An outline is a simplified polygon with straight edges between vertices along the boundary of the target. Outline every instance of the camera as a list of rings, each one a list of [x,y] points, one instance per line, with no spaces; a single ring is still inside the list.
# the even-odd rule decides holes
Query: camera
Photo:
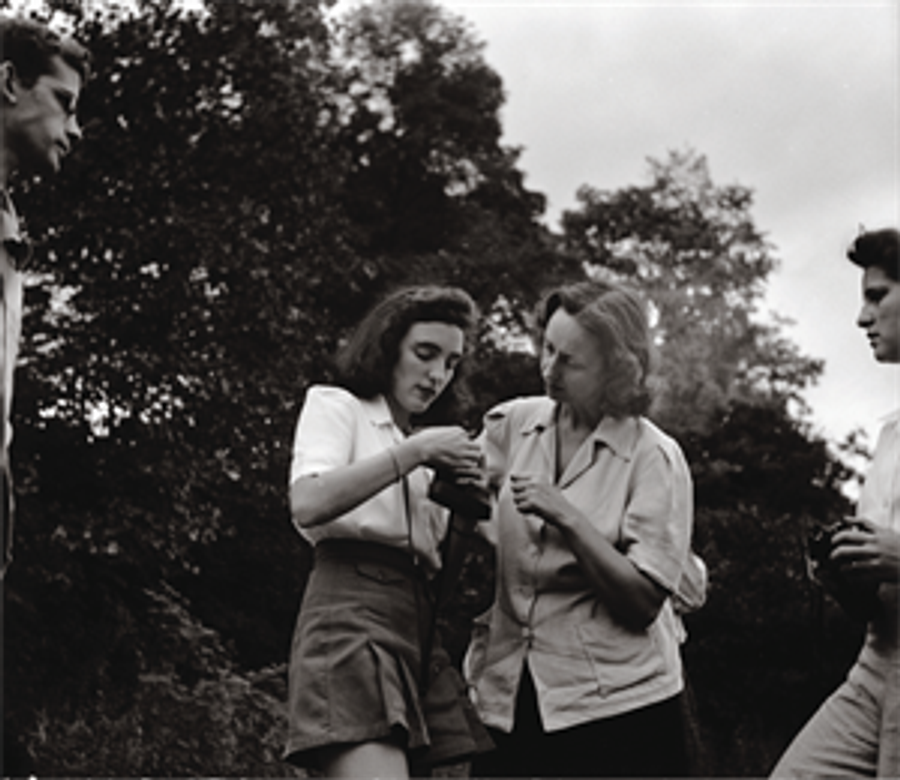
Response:
[[[835,546],[834,537],[838,532],[846,530],[865,530],[865,525],[849,518],[844,518],[828,525],[815,527],[808,536],[807,543],[809,557],[816,567],[834,571],[836,567],[830,556]]]
[[[453,513],[466,518],[476,520],[484,520],[490,518],[491,510],[489,495],[486,489],[471,483],[460,484],[451,472],[438,469],[429,489],[429,498],[437,503],[450,509]]]
[[[881,606],[878,596],[878,585],[874,583],[855,582],[847,580],[836,563],[829,558],[835,546],[834,537],[838,532],[846,530],[867,530],[865,525],[851,518],[844,518],[828,525],[815,527],[807,537],[807,552],[810,577],[824,587],[851,615],[859,619],[870,620],[880,613]]]

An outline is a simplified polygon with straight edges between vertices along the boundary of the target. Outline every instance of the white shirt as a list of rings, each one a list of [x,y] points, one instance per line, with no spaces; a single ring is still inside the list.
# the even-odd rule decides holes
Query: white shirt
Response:
[[[0,546],[0,578],[1,580],[12,557],[13,492],[11,488],[9,449],[13,433],[10,420],[13,392],[13,376],[17,358],[22,319],[23,277],[16,264],[27,255],[28,245],[22,238],[18,221],[13,205],[4,188],[0,188],[0,478],[4,483],[4,498],[0,503],[0,527],[3,536]]]
[[[857,508],[857,515],[879,525],[900,533],[900,409],[887,418],[880,432],[872,462],[863,486]]]
[[[337,387],[320,385],[309,388],[296,428],[289,484],[302,477],[323,473],[374,456],[403,441],[405,435],[394,423],[384,396],[368,400],[359,399],[347,390]],[[401,481],[392,484],[338,518],[312,528],[297,528],[312,545],[323,539],[345,538],[371,541],[412,551],[434,571],[440,568],[438,545],[447,528],[448,511],[426,498],[432,473],[426,467],[418,467],[406,475],[409,500],[408,514]]]
[[[0,468],[7,467],[8,449],[12,439],[12,427],[9,419],[12,407],[13,387],[13,377],[18,351],[22,317],[23,283],[21,272],[16,269],[15,255],[25,250],[27,246],[22,238],[17,217],[11,201],[4,190],[0,192]]]
[[[847,676],[851,682],[869,692],[877,701],[894,702],[900,694],[900,676],[897,672],[900,661],[900,650],[898,646],[898,618],[900,614],[897,584],[881,583],[878,594],[883,606],[883,615],[869,623],[864,644],[856,663]],[[879,525],[900,533],[900,410],[887,418],[880,432],[873,459],[866,477],[857,508],[857,515]],[[900,713],[895,707],[883,710],[882,733],[896,734],[900,728],[897,723]]]

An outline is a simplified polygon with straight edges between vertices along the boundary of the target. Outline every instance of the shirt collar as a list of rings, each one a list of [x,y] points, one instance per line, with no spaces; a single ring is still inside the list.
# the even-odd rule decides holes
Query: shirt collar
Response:
[[[22,270],[30,257],[30,244],[22,234],[18,217],[11,199],[5,189],[0,188],[0,241],[8,252],[12,266],[18,270]]]
[[[639,420],[635,417],[614,418],[606,416],[601,421],[593,433],[595,442],[605,444],[618,456],[627,461],[631,459],[638,440],[639,430]]]
[[[392,415],[388,404],[384,396],[380,394],[371,399],[359,399],[365,414],[372,425],[379,427],[393,427],[394,423]]]
[[[880,423],[885,426],[894,426],[900,428],[900,409],[898,409],[881,418]]]
[[[548,428],[555,425],[556,410],[557,405],[546,398],[544,403],[534,406],[522,421],[521,430],[523,435],[534,433],[539,434]]]
[[[631,458],[637,442],[639,431],[638,419],[634,417],[613,418],[608,416],[604,416],[591,435],[596,444],[605,445],[616,455],[627,461]],[[523,421],[521,428],[522,434],[541,433],[550,428],[555,427],[558,404],[551,402],[535,408]]]

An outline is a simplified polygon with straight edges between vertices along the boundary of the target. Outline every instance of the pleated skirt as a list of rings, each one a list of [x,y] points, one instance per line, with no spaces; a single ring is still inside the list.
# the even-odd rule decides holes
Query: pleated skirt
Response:
[[[463,680],[436,638],[427,670],[422,666],[422,645],[432,619],[433,609],[426,579],[406,551],[374,543],[346,540],[327,540],[316,545],[314,564],[301,606],[292,642],[289,678],[289,727],[285,759],[304,768],[318,768],[318,753],[321,747],[387,740],[406,750],[413,774],[425,773],[435,765],[460,762],[494,747],[471,704]]]

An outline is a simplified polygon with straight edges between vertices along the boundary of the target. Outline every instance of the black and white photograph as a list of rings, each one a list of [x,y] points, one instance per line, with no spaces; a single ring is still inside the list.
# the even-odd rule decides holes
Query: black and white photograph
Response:
[[[0,589],[0,753],[3,778],[562,778],[900,778],[900,4],[885,0],[0,0]]]

